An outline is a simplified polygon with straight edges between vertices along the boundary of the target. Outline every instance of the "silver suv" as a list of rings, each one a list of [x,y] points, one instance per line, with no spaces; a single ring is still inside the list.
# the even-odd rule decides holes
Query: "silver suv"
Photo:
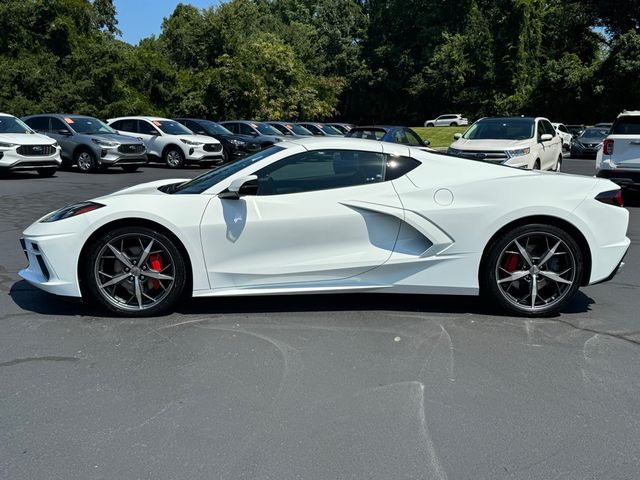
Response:
[[[23,121],[33,129],[54,139],[60,144],[63,166],[77,165],[79,170],[86,173],[109,167],[120,167],[126,172],[134,172],[142,165],[148,164],[146,149],[141,140],[121,135],[100,120],[89,116],[58,114],[44,114],[25,117]]]
[[[640,111],[625,111],[618,116],[609,133],[602,143],[602,147],[598,150],[596,158],[596,176],[609,179],[623,187],[636,190],[640,190]]]

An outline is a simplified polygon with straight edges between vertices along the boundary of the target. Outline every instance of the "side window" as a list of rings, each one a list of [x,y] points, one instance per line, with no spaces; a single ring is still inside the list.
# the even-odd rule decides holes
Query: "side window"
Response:
[[[255,173],[258,177],[258,196],[277,195],[298,193],[347,187],[382,182],[384,178],[385,166],[385,154],[372,152],[332,150],[306,152],[289,157],[266,167]]]
[[[157,135],[159,134],[156,128],[150,124],[150,123],[145,120],[138,120],[138,127],[137,132],[141,134],[150,135]]]
[[[564,125],[559,125],[558,129],[562,132],[565,133],[569,133],[567,129]]]
[[[222,125],[234,133],[237,134],[240,132],[236,123],[227,123],[227,124]]]
[[[43,132],[49,131],[49,117],[36,117],[34,118],[28,119],[25,123],[34,130],[39,131],[45,131]]]
[[[409,142],[408,141],[404,132],[402,129],[398,129],[393,132],[393,140],[395,143],[402,144],[406,144]]]
[[[414,132],[410,130],[406,130],[405,132],[407,140],[407,144],[411,146],[423,146],[423,143],[421,139]]]
[[[248,125],[241,123],[242,124],[238,124],[238,133],[245,135],[254,135],[255,137],[255,131]]]
[[[410,157],[398,156],[387,156],[386,160],[385,181],[388,181],[396,179],[404,175],[420,165],[420,162]]]
[[[546,133],[544,127],[544,125],[542,121],[538,121],[537,124],[537,138],[538,142],[541,142],[541,138],[544,133]]]
[[[67,125],[59,119],[54,117],[51,117],[51,122],[50,124],[51,128],[50,132],[57,132],[61,130],[70,130],[69,126]]]
[[[137,121],[135,120],[119,120],[112,125],[114,129],[123,131],[128,132],[137,133]]]
[[[543,124],[544,124],[546,129],[546,133],[550,134],[554,137],[555,137],[557,133],[555,129],[551,124],[549,121],[543,120]]]

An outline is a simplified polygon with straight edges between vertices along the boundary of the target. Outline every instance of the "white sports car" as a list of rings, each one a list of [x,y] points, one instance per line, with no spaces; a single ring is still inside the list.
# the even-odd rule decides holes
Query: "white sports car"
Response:
[[[560,310],[581,286],[608,280],[616,273],[629,246],[627,210],[623,208],[619,188],[608,180],[518,169],[429,152],[401,145],[329,136],[283,142],[248,157],[207,172],[192,180],[163,180],[140,185],[52,212],[27,228],[21,241],[30,265],[19,274],[35,286],[55,294],[86,299],[123,315],[155,315],[170,308],[183,294],[195,297],[353,292],[483,295],[509,313],[528,316],[548,315]]]

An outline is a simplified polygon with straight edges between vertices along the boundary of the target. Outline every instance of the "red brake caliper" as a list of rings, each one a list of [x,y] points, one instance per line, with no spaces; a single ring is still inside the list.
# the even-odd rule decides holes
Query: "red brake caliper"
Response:
[[[152,270],[158,272],[162,271],[163,265],[162,258],[160,254],[156,253],[149,256],[149,265]],[[152,279],[152,286],[154,290],[160,288],[160,282],[156,279]]]
[[[505,260],[504,269],[508,271],[509,272],[514,272],[518,266],[519,262],[519,255],[515,253],[511,253]]]

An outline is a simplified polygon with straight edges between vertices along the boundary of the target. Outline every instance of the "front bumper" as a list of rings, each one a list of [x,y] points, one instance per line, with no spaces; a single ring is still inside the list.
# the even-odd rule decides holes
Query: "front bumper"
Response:
[[[72,260],[80,253],[75,251],[78,242],[74,241],[74,234],[57,234],[53,235],[33,236],[26,235],[19,240],[28,262],[27,267],[19,271],[18,275],[34,286],[52,294],[71,297],[81,297],[76,267],[77,262]]]
[[[148,163],[148,159],[146,153],[146,148],[141,152],[130,153],[122,152],[119,147],[110,147],[104,148],[93,148],[100,164],[106,166],[144,165]]]
[[[187,163],[222,163],[224,159],[223,154],[223,149],[222,144],[209,144],[205,145],[196,145],[198,146],[185,145],[185,159]]]
[[[596,157],[600,148],[592,148],[582,147],[575,144],[571,148],[570,152],[572,156]]]
[[[17,148],[10,148],[12,149],[0,150],[0,171],[25,171],[43,169],[58,169],[61,164],[60,149],[56,148],[55,154],[43,156],[25,156],[17,153]]]

